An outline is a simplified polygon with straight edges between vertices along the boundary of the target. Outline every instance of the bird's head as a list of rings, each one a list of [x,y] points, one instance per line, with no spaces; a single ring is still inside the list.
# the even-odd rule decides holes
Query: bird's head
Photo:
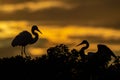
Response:
[[[35,24],[34,26],[33,24],[32,29],[32,30],[36,30],[42,34],[42,33]]]
[[[76,45],[78,46],[83,44],[87,44],[89,42],[87,40],[83,40],[80,44]]]

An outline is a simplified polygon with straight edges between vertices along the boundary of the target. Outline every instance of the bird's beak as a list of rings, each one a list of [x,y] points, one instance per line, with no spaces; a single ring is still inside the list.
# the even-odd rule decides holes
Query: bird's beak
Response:
[[[75,46],[79,46],[83,44],[83,42],[77,45]]]
[[[38,28],[37,32],[38,30],[42,35],[42,33]]]

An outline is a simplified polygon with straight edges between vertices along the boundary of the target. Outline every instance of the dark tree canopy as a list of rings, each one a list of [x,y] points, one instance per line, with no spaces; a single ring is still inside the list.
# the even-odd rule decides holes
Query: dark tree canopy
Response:
[[[107,60],[99,61],[98,56],[97,59],[95,57],[94,59],[89,61],[89,59],[85,62],[81,60],[81,56],[79,54],[79,50],[74,49],[70,50],[69,47],[63,44],[62,44],[51,47],[47,49],[47,54],[40,57],[33,58],[29,57],[24,58],[24,57],[18,55],[18,56],[6,58],[1,58],[0,61],[0,65],[9,65],[9,68],[8,66],[3,68],[0,68],[0,70],[2,74],[1,76],[7,76],[2,78],[6,79],[9,76],[11,76],[10,79],[24,79],[37,80],[44,79],[44,80],[49,78],[51,80],[88,80],[119,80],[120,78],[120,65],[119,56],[112,64],[107,63],[112,60],[108,58]],[[14,67],[10,67],[12,65],[14,65]],[[106,63],[107,65],[109,64],[109,66],[106,66]],[[101,58],[103,58],[102,56]],[[15,77],[13,77],[14,75]],[[15,78],[16,76],[17,78]],[[105,61],[107,62],[104,62]]]

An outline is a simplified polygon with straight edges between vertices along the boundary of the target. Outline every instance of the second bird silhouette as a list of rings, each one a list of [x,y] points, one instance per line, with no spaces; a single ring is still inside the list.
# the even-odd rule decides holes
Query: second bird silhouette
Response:
[[[36,31],[40,32],[42,35],[42,33],[35,24],[34,26],[33,24],[31,31],[32,33],[35,37],[33,38],[31,34],[31,33],[30,33],[27,31],[23,31],[16,36],[13,40],[11,44],[13,47],[18,46],[22,46],[21,53],[22,57],[24,53],[25,56],[27,56],[25,50],[26,45],[35,43],[38,39],[39,37],[38,33],[34,32]]]
[[[95,58],[95,56],[99,56],[99,58],[102,58],[100,59],[105,58],[109,57],[109,59],[112,55],[116,60],[117,57],[116,56],[112,51],[112,50],[105,45],[103,44],[98,44],[97,47],[98,48],[97,52],[88,52],[87,56],[86,54],[85,56],[85,50],[89,48],[89,44],[87,40],[84,40],[79,44],[77,46],[84,44],[87,44],[85,46],[80,49],[79,53],[81,57],[81,59],[83,62],[87,59]]]

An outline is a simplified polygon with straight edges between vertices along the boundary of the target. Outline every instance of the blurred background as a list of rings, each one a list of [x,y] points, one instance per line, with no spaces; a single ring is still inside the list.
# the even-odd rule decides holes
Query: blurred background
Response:
[[[39,39],[35,44],[27,46],[27,53],[34,57],[35,56],[39,56],[47,53],[46,50],[50,47],[55,46],[59,44],[63,44],[67,45],[70,49],[74,48],[79,50],[82,47],[76,47],[76,45],[80,43],[82,40],[87,39],[90,44],[88,51],[91,51],[96,52],[97,50],[97,44],[104,44],[108,46],[116,55],[120,55],[120,4],[120,0],[0,0],[0,57],[7,57],[14,56],[20,54],[21,49],[22,48],[18,47],[13,48],[11,45],[11,42],[17,34],[19,34],[21,31],[26,30],[31,31],[32,24],[33,25],[37,25],[43,34],[39,34]]]

